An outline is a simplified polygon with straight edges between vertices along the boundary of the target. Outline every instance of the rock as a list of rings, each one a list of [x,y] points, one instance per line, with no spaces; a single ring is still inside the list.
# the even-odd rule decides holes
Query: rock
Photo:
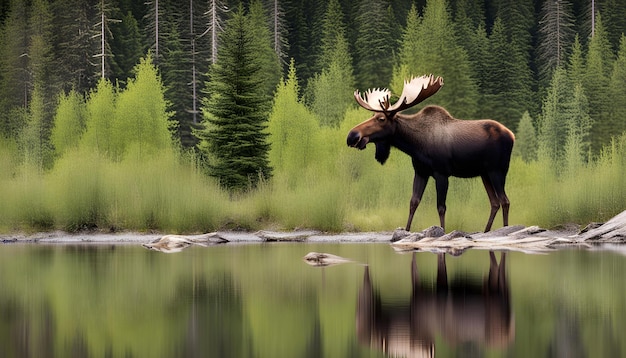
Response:
[[[308,264],[314,266],[329,266],[353,262],[352,260],[335,255],[326,253],[310,252],[303,257],[304,261]]]

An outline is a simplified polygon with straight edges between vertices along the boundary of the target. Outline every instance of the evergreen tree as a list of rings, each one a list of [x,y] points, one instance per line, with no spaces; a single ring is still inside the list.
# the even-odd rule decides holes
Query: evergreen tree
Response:
[[[328,68],[333,59],[333,55],[337,52],[335,50],[338,38],[347,39],[346,34],[344,16],[343,12],[338,0],[330,0],[328,4],[322,21],[321,44],[316,66],[316,73],[320,73],[323,68]]]
[[[269,3],[270,25],[272,40],[272,47],[280,60],[281,64],[286,62],[288,54],[289,45],[287,37],[287,33],[288,31],[286,22],[285,13],[282,7],[282,2],[279,0],[271,0]]]
[[[574,39],[570,56],[569,57],[567,71],[570,78],[573,84],[583,84],[584,79],[584,75],[585,69],[581,43],[580,44],[578,33]]]
[[[560,164],[563,157],[568,121],[569,121],[567,116],[570,111],[569,105],[573,96],[571,83],[570,83],[565,70],[561,68],[557,68],[554,72],[546,97],[543,102],[542,111],[539,123],[538,138],[538,155],[540,159],[550,161],[551,163]],[[554,166],[558,169],[558,165]]]
[[[602,15],[607,33],[607,37],[613,51],[616,52],[619,50],[621,35],[626,33],[626,2],[622,0],[600,0],[600,12]]]
[[[568,121],[566,125],[567,131],[567,136],[565,140],[564,151],[564,156],[565,172],[575,175],[582,166],[589,151],[589,144],[588,139],[591,126],[591,121],[588,110],[588,102],[581,85],[577,83],[574,87],[570,110],[568,114]]]
[[[587,99],[580,84],[573,85],[564,69],[558,67],[555,71],[546,97],[543,104],[539,135],[539,156],[552,162],[558,174],[563,171],[572,173],[582,164],[589,150],[589,137],[592,121],[589,115],[589,108]]]
[[[10,2],[10,10],[1,30],[0,43],[0,103],[2,110],[0,110],[0,119],[2,123],[3,134],[8,137],[14,137],[19,136],[19,132],[13,131],[22,128],[24,124],[15,121],[22,116],[12,116],[14,108],[28,109],[32,86],[32,80],[29,69],[29,48],[30,38],[27,9],[25,1],[16,0]]]
[[[92,25],[96,16],[95,12],[96,7],[93,1],[75,0],[57,0],[52,3],[52,8],[56,24],[53,32],[52,43],[54,47],[56,74],[60,81],[61,89],[66,92],[73,89],[80,93],[86,93],[98,83],[98,78],[96,74],[96,68],[93,64],[93,57],[97,52],[98,39],[93,37],[95,33]]]
[[[28,120],[21,137],[21,149],[24,156],[25,163],[30,166],[41,172],[52,167],[53,161],[53,150],[50,139],[51,127],[47,117],[46,108],[43,95],[40,87],[37,83],[32,92],[32,97],[29,104],[28,115]]]
[[[513,153],[520,156],[526,162],[530,162],[537,159],[537,137],[535,129],[532,122],[532,118],[527,110],[523,115],[518,125],[516,133],[516,139]]]
[[[355,67],[356,71],[356,83],[358,88],[385,87],[390,83],[393,66],[393,49],[395,41],[391,36],[391,24],[387,14],[387,10],[389,6],[388,1],[372,0],[362,0],[359,5],[356,20],[357,25],[355,47],[356,62]]]
[[[614,118],[613,130],[612,132],[616,135],[626,132],[626,36],[622,34],[617,59],[613,66],[609,84],[609,95],[611,99],[609,106],[609,118]]]
[[[132,71],[139,62],[144,53],[141,36],[139,31],[138,22],[129,11],[121,19],[120,23],[113,24],[112,29],[113,37],[111,41],[111,50],[114,55],[113,72],[111,79],[123,86],[129,78],[134,77]]]
[[[262,79],[268,102],[272,98],[275,90],[282,76],[282,66],[279,58],[272,46],[272,36],[268,27],[268,18],[261,0],[252,0],[249,9],[247,17],[250,25],[254,30],[253,32],[254,40],[252,44],[258,60],[261,65],[261,70],[259,74]]]
[[[596,19],[595,35],[589,42],[589,46],[586,59],[586,63],[583,86],[589,102],[589,113],[593,121],[593,126],[591,132],[591,139],[593,152],[598,153],[604,145],[610,142],[615,123],[615,119],[608,116],[609,97],[606,89],[613,63],[613,56],[606,32],[599,13]]]
[[[525,84],[527,67],[524,60],[518,51],[516,51],[512,42],[507,36],[502,22],[498,17],[492,29],[492,33],[488,40],[487,50],[483,57],[482,70],[479,82],[480,86],[482,116],[496,119],[510,128],[516,128],[519,120],[525,111],[532,107],[530,90]]]
[[[539,39],[538,51],[539,73],[542,80],[547,83],[550,79],[553,70],[559,66],[564,66],[565,61],[568,56],[567,52],[571,45],[574,34],[573,32],[574,20],[571,10],[571,3],[567,0],[555,0],[553,1],[545,1],[542,6],[541,13],[541,19],[539,23]]]
[[[316,0],[304,0],[298,1],[288,2],[286,8],[287,18],[291,20],[289,24],[288,42],[290,46],[290,51],[289,55],[294,59],[296,66],[296,70],[303,84],[316,73],[318,57],[320,50],[319,40],[321,35],[320,25],[324,12],[324,7]],[[318,13],[322,14],[318,18]]]
[[[172,119],[177,122],[178,131],[177,135],[183,147],[191,147],[198,143],[192,132],[193,123],[192,102],[192,95],[189,90],[188,81],[189,72],[187,68],[187,61],[188,57],[183,48],[180,37],[176,28],[174,28],[165,36],[163,45],[165,49],[162,55],[161,71],[165,85],[165,98],[171,105]]]
[[[208,39],[210,46],[210,63],[213,64],[217,61],[217,56],[219,45],[218,41],[220,32],[223,32],[223,27],[224,15],[229,8],[220,0],[209,0],[208,9],[206,12],[206,28]]]
[[[258,61],[256,51],[258,47],[254,33],[255,28],[240,6],[228,21],[225,30],[220,37],[221,46],[218,52],[218,61],[211,67],[209,75],[210,81],[207,85],[208,97],[203,101],[205,115],[204,128],[196,133],[200,139],[199,149],[208,161],[209,174],[219,180],[220,184],[231,190],[244,190],[250,185],[255,186],[261,178],[269,178],[271,174],[268,158],[269,147],[266,130],[268,112],[268,103],[262,75],[263,64]]]
[[[424,103],[436,103],[445,107],[455,116],[461,118],[474,118],[477,112],[478,88],[472,72],[472,66],[464,49],[458,44],[447,8],[446,0],[429,0],[424,10],[423,20],[419,21],[416,8],[412,8],[407,16],[407,26],[403,35],[399,55],[399,64],[394,70],[392,89],[396,94],[400,94],[405,80],[412,76],[419,76],[425,74],[432,74],[443,77],[445,85],[436,95],[429,99]]]

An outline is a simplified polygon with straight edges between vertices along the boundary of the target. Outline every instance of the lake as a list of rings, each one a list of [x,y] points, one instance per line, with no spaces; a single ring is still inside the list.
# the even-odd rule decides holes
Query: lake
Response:
[[[385,357],[461,356],[476,357],[626,357],[626,344],[622,333],[626,331],[626,257],[624,249],[606,250],[565,249],[544,254],[509,253],[469,250],[457,257],[426,252],[398,253],[385,243],[297,243],[231,244],[207,247],[192,247],[174,255],[147,250],[137,244],[13,244],[0,244],[0,357]],[[302,260],[311,251],[339,255],[355,262],[316,268]]]

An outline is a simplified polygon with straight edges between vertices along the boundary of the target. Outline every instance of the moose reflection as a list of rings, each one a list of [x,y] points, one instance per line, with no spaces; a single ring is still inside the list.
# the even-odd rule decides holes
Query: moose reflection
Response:
[[[392,356],[405,357],[435,357],[435,340],[438,336],[449,345],[470,344],[483,347],[504,348],[514,340],[514,319],[511,307],[509,287],[506,277],[506,253],[502,253],[499,265],[494,252],[489,252],[490,263],[488,276],[475,282],[454,280],[448,283],[445,254],[438,254],[436,285],[432,285],[420,279],[414,253],[411,265],[412,295],[408,304],[383,304],[380,295],[371,281],[368,267],[365,267],[363,283],[358,296],[356,320],[357,337],[360,343],[382,351]]]

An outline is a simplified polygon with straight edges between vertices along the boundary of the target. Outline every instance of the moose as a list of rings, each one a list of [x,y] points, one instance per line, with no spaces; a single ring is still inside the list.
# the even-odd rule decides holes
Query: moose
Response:
[[[443,78],[426,75],[405,81],[402,93],[395,104],[390,104],[391,92],[387,89],[369,89],[363,95],[357,90],[353,95],[360,106],[375,113],[372,117],[351,129],[347,137],[348,146],[363,150],[370,141],[375,144],[375,159],[383,165],[388,158],[392,146],[411,156],[415,174],[406,231],[410,231],[415,212],[422,198],[429,177],[433,177],[436,185],[437,206],[441,227],[445,229],[446,199],[450,176],[464,178],[481,177],[491,205],[491,210],[485,232],[491,229],[495,215],[501,206],[504,226],[508,226],[508,216],[510,203],[505,191],[505,183],[515,137],[511,131],[500,123],[490,119],[474,120],[461,120],[453,118],[449,112],[440,106],[428,105],[415,114],[398,113],[412,107],[433,95],[443,86]]]

